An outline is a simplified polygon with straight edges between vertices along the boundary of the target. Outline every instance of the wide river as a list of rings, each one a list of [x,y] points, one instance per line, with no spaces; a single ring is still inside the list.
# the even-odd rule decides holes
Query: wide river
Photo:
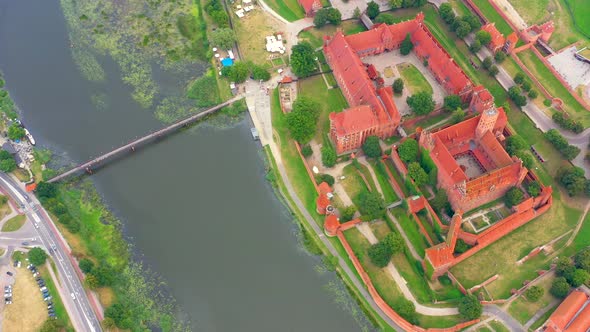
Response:
[[[307,254],[298,242],[296,226],[265,180],[265,173],[260,144],[251,140],[249,118],[228,129],[200,126],[176,135],[105,168],[91,178],[109,206],[125,225],[125,232],[144,261],[165,280],[182,310],[190,316],[193,331],[359,331],[366,322],[353,319],[351,310],[358,310],[334,273],[318,272],[320,260]],[[118,68],[112,63],[106,63],[107,82],[99,85],[87,81],[81,76],[72,60],[66,27],[58,0],[0,0],[0,69],[4,74],[8,89],[22,112],[23,120],[42,147],[49,147],[70,162],[80,162],[160,126],[150,111],[143,110],[130,98],[129,89],[119,79]],[[99,112],[89,98],[97,89],[107,95],[109,106]],[[339,292],[328,286],[335,284]]]

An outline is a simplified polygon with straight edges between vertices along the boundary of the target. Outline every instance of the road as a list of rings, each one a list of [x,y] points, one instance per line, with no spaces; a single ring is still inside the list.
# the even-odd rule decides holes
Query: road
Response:
[[[74,327],[77,331],[102,331],[100,323],[92,307],[80,280],[69,258],[69,252],[55,226],[47,213],[40,204],[36,197],[25,192],[14,180],[4,173],[0,173],[0,186],[21,208],[30,221],[39,225],[39,228],[35,229],[37,237],[41,242],[46,251],[52,256],[60,278],[62,291],[60,293]],[[11,239],[0,239],[1,243],[15,241]],[[31,241],[31,245],[36,244]],[[74,294],[75,298],[70,294]]]

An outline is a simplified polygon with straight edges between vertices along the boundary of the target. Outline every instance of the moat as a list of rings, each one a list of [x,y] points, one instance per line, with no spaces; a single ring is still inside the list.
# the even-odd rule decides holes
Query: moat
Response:
[[[361,329],[348,308],[360,311],[334,273],[317,271],[321,261],[305,252],[297,238],[297,226],[265,180],[265,168],[260,146],[251,139],[249,118],[225,130],[203,125],[183,132],[103,169],[92,178],[99,191],[115,214],[125,224],[125,232],[144,261],[165,280],[182,310],[190,316],[192,330],[215,331],[275,331],[279,330],[302,331],[357,331]],[[119,80],[115,64],[103,58],[107,81],[98,85],[84,80],[71,59],[70,44],[58,0],[37,0],[28,2],[0,2],[0,69],[4,73],[8,89],[22,112],[21,116],[42,147],[50,148],[63,160],[71,162],[83,161],[161,126],[150,110],[143,110],[131,99],[128,88]],[[91,95],[98,90],[107,96],[109,106],[100,111],[91,103]]]

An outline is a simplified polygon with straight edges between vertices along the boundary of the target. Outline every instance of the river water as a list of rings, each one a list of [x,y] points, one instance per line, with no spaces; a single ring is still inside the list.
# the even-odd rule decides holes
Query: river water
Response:
[[[355,321],[350,310],[359,310],[333,273],[317,271],[320,261],[306,253],[297,240],[297,227],[264,178],[265,172],[260,146],[250,138],[248,118],[236,125],[225,129],[201,126],[178,134],[103,169],[92,178],[109,207],[124,223],[126,233],[145,262],[165,280],[181,309],[189,315],[193,330],[214,331],[357,331],[366,323],[364,316]],[[118,70],[113,63],[105,62],[107,81],[100,84],[88,82],[80,75],[71,58],[65,23],[57,0],[0,0],[0,69],[4,74],[8,89],[22,112],[23,121],[43,147],[49,147],[71,162],[80,162],[160,126],[150,111],[142,110],[130,97],[130,89],[119,80]],[[95,109],[90,98],[97,91],[106,94],[109,106],[102,110]]]

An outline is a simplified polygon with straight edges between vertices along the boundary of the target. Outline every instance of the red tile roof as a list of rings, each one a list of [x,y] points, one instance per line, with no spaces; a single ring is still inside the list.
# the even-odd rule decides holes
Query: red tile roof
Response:
[[[327,194],[332,192],[332,190],[328,183],[327,182],[323,182],[318,185],[318,190],[320,194]]]
[[[490,45],[489,43],[489,48],[495,51],[496,50],[504,45],[505,41],[504,37],[497,29],[494,22],[484,25],[481,29],[481,30],[486,31],[490,34],[491,38]]]
[[[576,290],[569,295],[559,306],[555,312],[550,317],[546,325],[556,331],[570,331],[570,328],[566,330],[567,325],[572,325],[579,319],[581,310],[588,300],[588,295],[582,291]],[[590,323],[585,320],[582,320],[574,326],[582,328],[578,330],[571,330],[572,331],[587,331],[590,327]],[[580,325],[580,324],[588,323],[585,327]]]
[[[353,107],[339,113],[331,113],[329,116],[333,126],[339,136],[344,136],[356,132],[361,132],[377,126],[378,122],[370,106],[366,105]]]
[[[313,12],[319,8],[321,8],[321,3],[317,0],[298,0],[299,3],[303,8],[306,14],[309,15],[313,14]]]

